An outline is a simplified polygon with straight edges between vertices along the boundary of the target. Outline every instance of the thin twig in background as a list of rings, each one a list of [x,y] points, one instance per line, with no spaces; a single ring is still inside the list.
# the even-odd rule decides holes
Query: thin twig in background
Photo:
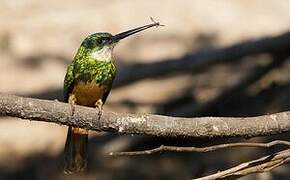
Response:
[[[276,140],[268,143],[238,143],[222,144],[205,147],[189,147],[171,146],[167,146],[161,145],[160,147],[148,150],[141,151],[121,152],[110,152],[109,155],[114,156],[127,156],[144,155],[148,155],[157,153],[168,152],[209,152],[221,149],[225,149],[237,147],[256,147],[267,148],[272,147],[278,145],[290,146],[290,141]]]
[[[277,167],[287,163],[290,162],[290,149],[282,151],[281,151],[252,161],[246,162],[232,168],[222,171],[216,173],[211,175],[195,179],[196,180],[205,180],[224,179],[236,179],[240,177],[254,173],[259,173],[269,171]]]

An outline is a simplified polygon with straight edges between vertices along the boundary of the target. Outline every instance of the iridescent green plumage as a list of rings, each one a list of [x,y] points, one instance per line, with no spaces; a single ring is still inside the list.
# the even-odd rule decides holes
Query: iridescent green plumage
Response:
[[[73,63],[68,66],[64,84],[64,91],[65,99],[67,102],[69,93],[71,92],[74,84],[76,84],[81,81],[87,83],[93,81],[95,81],[96,84],[100,86],[107,86],[111,88],[116,72],[116,68],[114,64],[111,62],[95,61],[91,61],[89,60],[85,62],[81,62],[81,63],[77,61]]]

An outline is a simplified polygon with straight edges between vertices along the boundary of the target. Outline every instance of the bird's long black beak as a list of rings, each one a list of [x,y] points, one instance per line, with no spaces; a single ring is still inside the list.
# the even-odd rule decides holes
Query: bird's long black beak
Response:
[[[152,27],[164,26],[162,25],[158,22],[154,22],[154,23],[146,25],[136,28],[123,32],[120,33],[113,36],[111,40],[109,41],[110,45],[112,43],[116,43],[122,39],[123,39],[129,36],[142,31]]]

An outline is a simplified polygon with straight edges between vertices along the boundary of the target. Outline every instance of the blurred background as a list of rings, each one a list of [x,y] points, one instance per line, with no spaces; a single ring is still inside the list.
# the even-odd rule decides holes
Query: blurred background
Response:
[[[290,109],[290,63],[289,59],[290,51],[290,1],[284,0],[242,0],[230,1],[190,0],[152,1],[140,0],[132,1],[76,0],[66,1],[52,0],[48,1],[28,0],[0,0],[0,92],[44,99],[55,99],[62,101],[63,80],[67,66],[72,60],[83,39],[91,33],[105,31],[113,34],[149,23],[151,17],[167,26],[146,31],[123,41],[115,49],[115,54],[118,74],[113,89],[104,108],[115,112],[152,113],[175,116],[252,116],[282,111]],[[187,179],[204,176],[262,156],[280,148],[264,149],[235,149],[206,153],[166,153],[149,156],[127,157],[107,157],[108,152],[148,149],[162,145],[203,146],[215,143],[243,141],[245,139],[167,139],[138,136],[121,136],[109,133],[90,133],[90,159],[88,173],[72,176],[63,176],[63,150],[66,134],[66,127],[54,124],[20,120],[15,118],[0,117],[0,179],[108,179]],[[267,173],[251,175],[241,179],[248,179],[290,179],[290,166],[286,165]],[[264,142],[276,139],[290,139],[290,133],[269,138],[253,138],[247,141]]]

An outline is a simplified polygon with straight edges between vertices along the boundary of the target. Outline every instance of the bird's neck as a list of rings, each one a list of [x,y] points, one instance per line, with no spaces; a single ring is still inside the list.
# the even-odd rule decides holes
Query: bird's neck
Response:
[[[99,61],[110,62],[112,61],[113,57],[113,49],[111,47],[107,46],[104,47],[100,50],[91,52],[90,56],[94,59]]]
[[[97,61],[108,62],[108,63],[113,61],[113,51],[112,47],[106,46],[99,50],[95,50],[89,49],[86,48],[81,46],[78,51],[75,57],[75,59],[80,59],[87,60],[89,64],[89,61]]]

